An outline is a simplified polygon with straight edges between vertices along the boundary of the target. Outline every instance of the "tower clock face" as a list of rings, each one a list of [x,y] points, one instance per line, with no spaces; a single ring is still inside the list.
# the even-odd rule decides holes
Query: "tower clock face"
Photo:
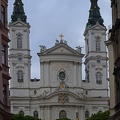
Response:
[[[20,56],[18,56],[18,60],[22,60],[22,57]]]

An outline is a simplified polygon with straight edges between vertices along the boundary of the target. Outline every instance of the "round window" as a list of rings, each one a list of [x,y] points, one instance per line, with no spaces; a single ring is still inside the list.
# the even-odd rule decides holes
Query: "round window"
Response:
[[[61,80],[65,80],[66,76],[65,72],[63,71],[62,70],[59,74],[59,79]]]

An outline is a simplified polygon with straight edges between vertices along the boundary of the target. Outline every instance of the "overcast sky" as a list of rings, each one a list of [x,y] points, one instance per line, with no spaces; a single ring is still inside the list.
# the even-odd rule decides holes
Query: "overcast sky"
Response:
[[[32,78],[40,78],[39,61],[37,54],[40,50],[39,45],[44,45],[48,48],[54,46],[56,38],[57,39],[59,39],[59,35],[61,32],[64,36],[64,39],[67,40],[69,47],[70,45],[73,49],[77,46],[85,46],[84,43],[84,38],[83,34],[85,29],[86,24],[88,20],[90,5],[90,0],[22,0],[24,4],[24,9],[27,16],[27,22],[31,25],[30,32],[30,44],[32,59],[32,64],[31,68]],[[111,13],[110,0],[98,0],[98,4],[100,8],[101,15],[104,20],[104,24],[108,29],[108,26],[111,26]],[[9,18],[9,23],[11,20],[11,15],[13,11],[13,4],[15,0],[9,0],[8,12]],[[84,47],[82,51],[83,54],[84,52]]]

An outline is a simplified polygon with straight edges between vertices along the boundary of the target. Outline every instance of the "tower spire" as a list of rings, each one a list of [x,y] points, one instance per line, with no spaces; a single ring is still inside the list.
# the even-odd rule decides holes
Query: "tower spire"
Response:
[[[88,22],[86,26],[86,28],[92,27],[94,25],[98,22],[100,25],[104,26],[103,21],[104,23],[104,21],[101,16],[100,11],[100,9],[97,3],[99,1],[97,0],[90,0],[91,2],[91,7],[89,11],[89,17]]]
[[[14,22],[18,20],[19,19],[23,22],[27,23],[26,22],[27,16],[26,17],[24,10],[24,6],[23,8],[24,4],[23,5],[22,0],[15,0],[14,5],[13,14],[11,16],[11,21]]]

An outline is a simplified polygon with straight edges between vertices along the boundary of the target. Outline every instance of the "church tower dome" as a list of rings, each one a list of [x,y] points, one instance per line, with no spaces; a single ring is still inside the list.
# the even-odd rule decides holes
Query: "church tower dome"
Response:
[[[91,6],[89,12],[89,17],[88,21],[86,25],[86,28],[89,28],[96,24],[97,22],[102,26],[104,26],[103,21],[104,23],[104,21],[101,16],[100,11],[100,9],[97,3],[99,1],[97,0],[90,0],[91,2]]]
[[[20,19],[22,22],[26,23],[27,19],[27,16],[25,14],[23,5],[24,5],[22,2],[22,0],[15,0],[14,4],[13,15],[11,17],[11,21],[14,22]]]

